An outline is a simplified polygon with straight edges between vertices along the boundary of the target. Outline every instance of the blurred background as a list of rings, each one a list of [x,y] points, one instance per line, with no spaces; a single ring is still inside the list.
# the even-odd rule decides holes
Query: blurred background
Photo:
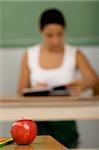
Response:
[[[16,94],[16,90],[18,82],[20,67],[20,62],[23,54],[26,49],[31,46],[41,41],[41,38],[39,32],[39,19],[40,15],[45,9],[52,8],[57,8],[62,11],[67,21],[68,29],[66,32],[67,38],[65,42],[80,48],[86,56],[97,73],[99,75],[99,1],[81,1],[83,0],[75,1],[61,1],[57,0],[53,1],[49,0],[41,1],[25,0],[18,1],[14,0],[10,1],[2,0],[0,3],[0,97],[15,96]],[[80,147],[99,147],[99,121],[77,121],[78,129],[80,133]],[[9,135],[10,128],[11,122],[0,122],[0,136],[5,136]]]

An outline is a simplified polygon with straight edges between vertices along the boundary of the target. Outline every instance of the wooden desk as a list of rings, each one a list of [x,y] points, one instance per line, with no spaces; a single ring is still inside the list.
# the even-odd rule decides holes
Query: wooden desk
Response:
[[[75,97],[57,96],[49,97],[18,97],[4,98],[0,98],[0,121],[12,121],[19,120],[22,116],[26,119],[41,120],[79,120],[99,119],[99,96],[91,97]]]
[[[2,150],[67,150],[67,148],[66,148],[58,142],[53,138],[50,136],[38,136],[35,140],[31,145],[23,146],[19,146],[15,144],[13,144],[6,146],[3,147]]]

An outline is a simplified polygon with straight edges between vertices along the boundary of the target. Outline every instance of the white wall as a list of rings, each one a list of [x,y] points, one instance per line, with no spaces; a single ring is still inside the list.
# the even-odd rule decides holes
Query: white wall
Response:
[[[20,62],[23,52],[24,54],[24,49],[16,48],[17,49],[13,49],[9,48],[11,49],[0,49],[0,59],[1,57],[0,62],[0,86],[1,84],[0,91],[0,96],[12,96],[16,95],[16,89],[18,81],[19,75],[20,66]]]
[[[20,61],[23,54],[25,50],[25,48],[6,48],[4,49],[0,48],[0,97],[3,96],[15,96],[16,94],[16,89],[18,81],[20,66]],[[99,121],[78,121],[78,129],[80,133],[81,141],[80,147],[99,147]],[[80,49],[84,52],[87,57],[98,74],[99,74],[99,47],[91,46],[80,46]],[[4,122],[0,123],[0,136],[6,136],[10,134],[10,130],[11,122],[7,122],[3,123]]]

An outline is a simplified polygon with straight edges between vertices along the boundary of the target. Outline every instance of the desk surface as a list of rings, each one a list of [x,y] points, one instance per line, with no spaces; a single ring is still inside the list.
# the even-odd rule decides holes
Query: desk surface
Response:
[[[15,107],[28,106],[26,107],[31,106],[68,106],[66,105],[70,106],[74,106],[77,105],[75,106],[85,105],[83,106],[90,105],[95,105],[99,103],[99,96],[84,97],[74,96],[36,96],[32,97],[2,97],[4,98],[0,97],[0,107],[8,107],[10,106]]]
[[[74,120],[72,119],[77,120],[99,119],[99,96],[89,97],[75,97],[57,96],[47,96],[42,97],[18,97],[4,98],[0,98],[0,121],[12,121],[17,119],[18,121],[22,116],[25,118],[36,120]]]
[[[31,145],[23,146],[19,146],[15,144],[13,144],[3,147],[2,150],[67,150],[67,148],[66,148],[58,142],[53,138],[50,136],[38,136],[35,140]]]

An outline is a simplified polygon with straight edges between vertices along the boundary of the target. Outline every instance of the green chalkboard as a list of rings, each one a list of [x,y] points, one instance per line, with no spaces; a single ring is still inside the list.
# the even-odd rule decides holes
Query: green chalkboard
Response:
[[[82,0],[76,1],[64,1],[58,0],[60,1],[44,0],[45,1],[39,0],[34,1],[32,0],[19,0],[11,0],[13,1],[7,0],[2,1],[4,0],[0,1],[0,47],[18,47],[22,46],[23,47],[32,45],[39,42],[41,39],[39,31],[39,18],[42,12],[47,9],[52,8],[57,8],[63,12],[64,16],[67,21],[68,27],[68,42],[75,45],[99,45],[99,1],[80,1]]]

